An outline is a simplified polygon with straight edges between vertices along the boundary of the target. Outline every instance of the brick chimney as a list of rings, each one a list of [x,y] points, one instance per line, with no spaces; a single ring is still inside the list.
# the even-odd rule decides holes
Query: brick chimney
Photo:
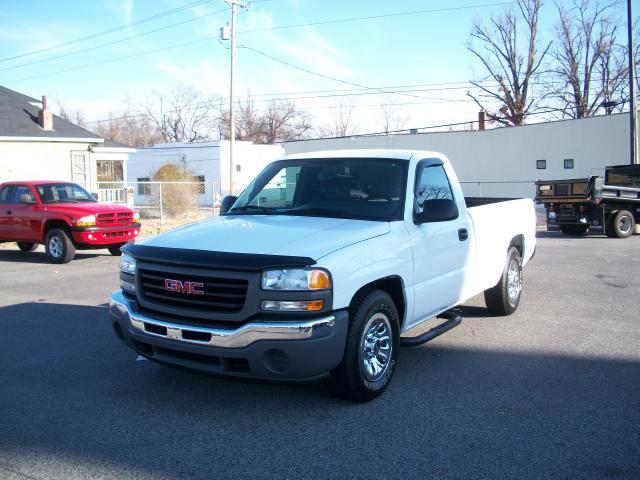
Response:
[[[485,130],[485,128],[486,114],[484,110],[480,110],[478,114],[478,125],[479,125],[478,129],[481,131]]]
[[[46,96],[42,96],[42,108],[39,112],[39,124],[41,128],[45,130],[52,131],[53,129],[53,121],[52,114],[47,108],[47,101]]]

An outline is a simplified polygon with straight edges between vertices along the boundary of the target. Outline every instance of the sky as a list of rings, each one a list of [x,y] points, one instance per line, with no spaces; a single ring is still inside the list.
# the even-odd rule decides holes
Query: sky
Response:
[[[360,133],[381,131],[381,101],[393,105],[406,120],[401,127],[414,128],[476,120],[478,107],[467,95],[469,79],[479,77],[483,70],[466,49],[473,19],[487,19],[514,4],[506,0],[397,0],[393,2],[378,0],[263,0],[254,2],[248,10],[238,9],[235,93],[239,97],[253,96],[258,107],[273,98],[295,98],[296,105],[309,113],[315,125],[331,123],[339,98],[354,107],[352,115]],[[0,84],[37,98],[46,93],[54,109],[59,105],[82,112],[87,121],[96,121],[123,110],[125,98],[137,101],[181,85],[193,86],[207,94],[229,96],[229,42],[219,41],[219,28],[231,19],[229,6],[221,0],[67,0],[59,3],[45,0],[0,1]],[[541,13],[542,41],[553,40],[554,2],[546,1]],[[632,1],[636,12],[640,11],[640,0]],[[618,13],[623,19],[627,11],[620,7]]]

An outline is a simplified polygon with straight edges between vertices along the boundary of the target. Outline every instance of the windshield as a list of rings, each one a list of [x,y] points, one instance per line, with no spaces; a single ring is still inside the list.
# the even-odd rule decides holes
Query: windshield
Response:
[[[346,159],[313,159],[278,161],[271,164],[244,190],[227,215],[291,215],[316,216],[368,220],[389,221],[402,219],[407,166],[407,162],[395,159],[344,158]]]
[[[43,204],[66,203],[89,202],[96,202],[92,195],[77,184],[67,183],[53,183],[37,185],[36,188]]]

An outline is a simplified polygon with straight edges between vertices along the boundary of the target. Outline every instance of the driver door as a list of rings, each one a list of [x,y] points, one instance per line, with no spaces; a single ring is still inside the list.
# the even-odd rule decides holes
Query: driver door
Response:
[[[433,221],[416,224],[415,213],[424,205],[429,204],[424,200],[453,200],[460,205],[455,196],[442,161],[438,159],[427,159],[419,163],[416,168],[416,181],[414,191],[414,222],[408,225],[412,245],[414,265],[414,318],[417,323],[457,304],[462,296],[466,269],[470,252],[470,223],[463,207],[458,209],[456,218],[439,221]]]

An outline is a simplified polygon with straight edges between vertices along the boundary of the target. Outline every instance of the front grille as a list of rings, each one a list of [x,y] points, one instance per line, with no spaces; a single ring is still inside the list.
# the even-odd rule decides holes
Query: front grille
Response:
[[[151,302],[173,307],[199,311],[226,313],[237,313],[243,309],[247,295],[248,281],[244,279],[227,278],[210,276],[187,275],[176,273],[163,273],[153,270],[139,269],[139,276],[140,289],[143,296]],[[191,294],[186,291],[180,291],[189,282],[196,282],[204,285],[197,290],[204,292],[202,295]],[[179,291],[171,291],[165,289],[165,280],[171,280],[173,288]]]
[[[96,222],[96,226],[123,226],[131,224],[133,221],[133,214],[130,212],[121,212],[119,213],[113,213],[101,214],[97,215]]]

